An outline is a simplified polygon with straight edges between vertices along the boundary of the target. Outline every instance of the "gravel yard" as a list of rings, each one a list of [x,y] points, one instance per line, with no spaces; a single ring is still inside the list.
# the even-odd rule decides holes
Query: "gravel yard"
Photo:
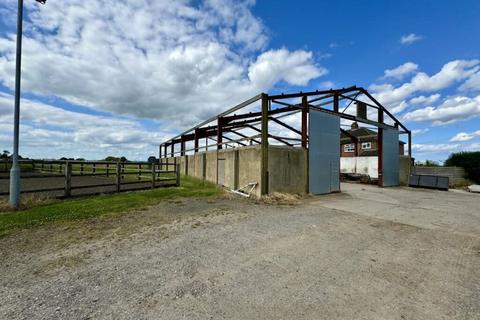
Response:
[[[188,199],[167,201],[146,210],[67,223],[56,223],[20,232],[0,239],[0,302],[0,319],[480,319],[480,195],[453,191],[448,192],[403,188],[380,189],[373,186],[342,184],[343,193],[302,199],[295,205],[269,205],[241,199]]]

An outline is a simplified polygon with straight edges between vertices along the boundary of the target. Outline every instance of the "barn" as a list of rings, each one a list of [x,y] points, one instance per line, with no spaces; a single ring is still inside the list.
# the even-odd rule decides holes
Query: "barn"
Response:
[[[291,93],[272,94],[262,93],[194,126],[182,133],[160,144],[159,155],[161,164],[179,164],[181,173],[210,181],[234,190],[249,190],[258,196],[274,192],[323,194],[340,191],[341,140],[353,123],[361,124],[376,134],[378,182],[379,188],[400,185],[401,177],[409,175],[410,165],[401,165],[399,143],[401,134],[406,136],[408,154],[406,163],[410,164],[411,154],[411,132],[364,88],[353,86],[347,88]]]

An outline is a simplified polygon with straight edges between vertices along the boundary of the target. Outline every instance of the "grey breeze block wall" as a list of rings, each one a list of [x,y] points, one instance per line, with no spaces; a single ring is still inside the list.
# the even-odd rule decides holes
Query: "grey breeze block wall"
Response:
[[[228,149],[199,152],[193,155],[181,156],[167,158],[168,163],[172,163],[176,161],[180,166],[180,173],[223,185],[228,188],[233,189],[237,189],[250,183],[258,183],[253,192],[256,196],[260,196],[261,186],[261,146],[251,146],[234,149]],[[279,146],[269,146],[269,164],[268,168],[269,176],[269,192],[305,193],[306,187],[306,150],[298,148]]]
[[[451,187],[458,185],[465,185],[471,183],[468,179],[464,178],[466,174],[463,168],[459,167],[434,167],[414,166],[412,169],[412,174],[425,175],[446,176],[449,177],[449,183]]]
[[[261,186],[261,146],[250,146],[236,149],[215,150],[204,152],[199,152],[193,155],[166,158],[169,164],[175,161],[180,165],[180,173],[219,184],[231,189],[237,189],[250,183],[257,183],[257,187],[253,191],[256,196],[260,196]],[[308,174],[307,169],[307,153],[305,149],[282,146],[274,146],[270,145],[268,149],[268,176],[269,192],[298,193],[305,193],[307,189]],[[409,172],[409,158],[401,155],[399,172],[401,185],[407,184]],[[457,182],[464,174],[463,169],[455,168],[454,173],[448,170],[438,175],[447,175],[451,176],[450,180]],[[436,174],[431,169],[428,174]],[[422,167],[421,171],[426,172]]]

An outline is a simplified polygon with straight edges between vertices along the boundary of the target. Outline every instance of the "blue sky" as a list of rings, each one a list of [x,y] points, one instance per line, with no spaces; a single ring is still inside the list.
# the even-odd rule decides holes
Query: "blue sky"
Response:
[[[418,160],[443,160],[452,152],[463,150],[480,150],[480,19],[480,1],[251,1],[207,0],[203,1],[73,0],[66,2],[50,1],[42,8],[32,0],[26,2],[21,155],[45,158],[64,156],[99,158],[109,155],[124,155],[133,159],[143,159],[157,152],[157,144],[187,127],[261,91],[280,92],[357,85],[367,88],[415,133],[413,153]],[[11,120],[13,107],[15,0],[4,0],[0,5],[0,141],[2,149],[11,149]]]

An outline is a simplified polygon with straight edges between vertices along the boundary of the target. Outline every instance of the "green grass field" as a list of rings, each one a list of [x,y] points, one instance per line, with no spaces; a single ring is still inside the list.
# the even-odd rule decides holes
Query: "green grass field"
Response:
[[[164,200],[169,199],[187,197],[209,197],[217,195],[222,191],[216,185],[189,177],[182,177],[180,187],[162,188],[144,191],[140,191],[108,195],[95,196],[72,200],[56,201],[50,203],[37,205],[30,204],[31,207],[15,212],[9,212],[0,214],[0,237],[13,233],[16,230],[33,227],[55,222],[90,218],[106,214],[126,212],[132,209],[140,209],[157,204]]]

